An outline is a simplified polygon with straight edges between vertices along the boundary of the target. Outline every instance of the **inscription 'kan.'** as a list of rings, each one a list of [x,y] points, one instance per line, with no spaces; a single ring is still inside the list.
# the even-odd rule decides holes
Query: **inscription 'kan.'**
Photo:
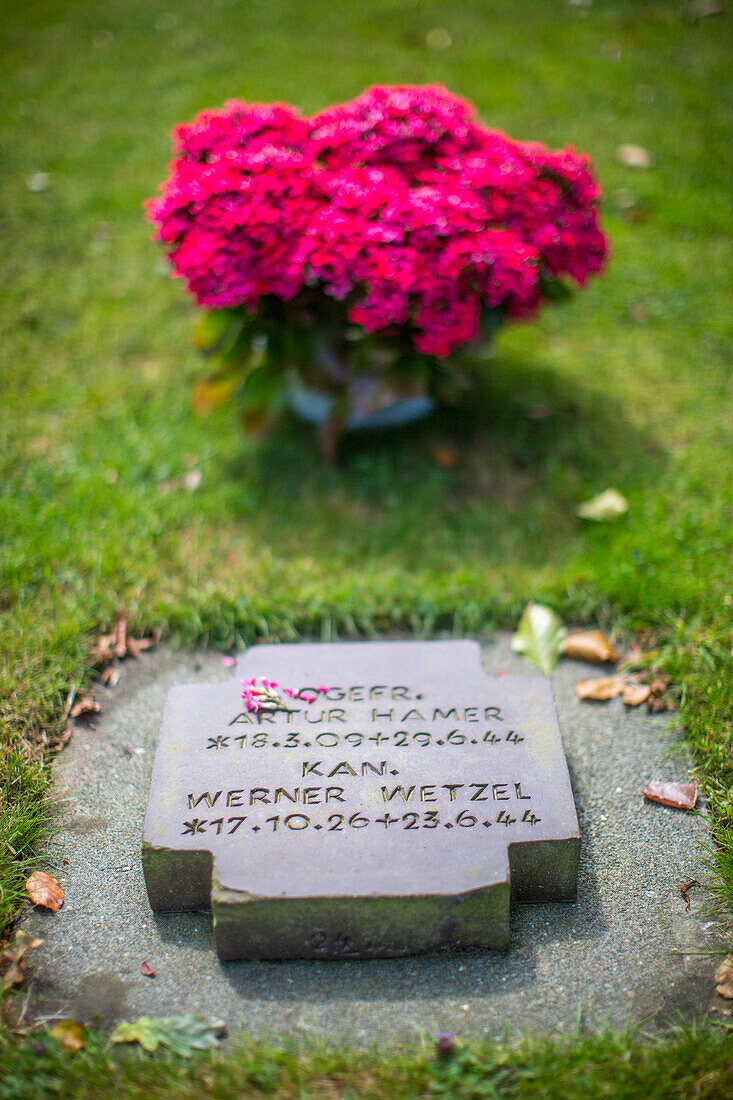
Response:
[[[490,677],[481,669],[479,645],[466,641],[257,646],[245,653],[231,682],[176,687],[169,693],[155,761],[144,830],[142,861],[151,907],[155,910],[211,910],[218,953],[222,959],[395,956],[450,946],[508,947],[510,901],[571,901],[575,897],[580,841],[576,814],[549,681],[539,676]],[[242,681],[272,683],[272,698],[263,706],[242,701]]]

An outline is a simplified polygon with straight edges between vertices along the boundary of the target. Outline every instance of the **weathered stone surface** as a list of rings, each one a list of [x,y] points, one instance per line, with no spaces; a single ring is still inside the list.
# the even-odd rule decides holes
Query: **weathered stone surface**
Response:
[[[143,864],[150,903],[154,911],[212,909],[217,947],[221,958],[374,957],[423,952],[442,945],[507,947],[510,897],[532,901],[571,900],[575,894],[580,835],[549,682],[533,676],[490,678],[481,670],[479,645],[468,641],[262,646],[247,651],[230,683],[177,686],[169,693],[154,768],[144,833]],[[250,713],[241,701],[241,679],[261,676],[314,698],[309,702],[282,695],[287,711]]]

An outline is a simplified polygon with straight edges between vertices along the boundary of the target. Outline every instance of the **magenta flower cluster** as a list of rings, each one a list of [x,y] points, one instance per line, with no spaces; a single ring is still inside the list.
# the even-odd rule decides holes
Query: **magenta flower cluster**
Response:
[[[240,307],[254,313],[262,296],[273,295],[288,303],[309,287],[346,304],[349,320],[370,332],[408,331],[417,351],[442,357],[478,335],[481,310],[499,307],[510,317],[531,316],[542,302],[545,280],[567,277],[580,284],[602,267],[607,247],[596,216],[599,193],[588,158],[569,148],[555,153],[539,143],[520,143],[481,125],[471,105],[437,86],[373,87],[353,101],[305,118],[286,105],[255,105],[231,101],[220,111],[207,111],[174,131],[174,159],[160,197],[148,202],[148,214],[169,251],[175,275],[183,277],[198,303],[209,308]]]

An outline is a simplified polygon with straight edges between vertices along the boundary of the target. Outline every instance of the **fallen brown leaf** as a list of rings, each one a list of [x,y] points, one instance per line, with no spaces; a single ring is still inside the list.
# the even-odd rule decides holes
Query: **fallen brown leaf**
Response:
[[[627,499],[616,488],[610,488],[576,506],[575,513],[582,518],[599,522],[616,520],[628,511],[629,507]]]
[[[432,49],[446,49],[450,47],[452,43],[452,38],[449,32],[445,28],[437,27],[430,30],[426,33],[425,40],[427,46]]]
[[[617,149],[617,158],[621,164],[628,167],[646,169],[652,167],[652,158],[650,154],[644,147],[630,143],[621,144]]]
[[[118,667],[110,665],[101,672],[100,679],[101,683],[111,688],[115,687],[121,678],[122,672]]]
[[[111,638],[113,655],[122,658],[126,655],[127,649],[127,632],[128,620],[126,616],[120,615],[116,621]]]
[[[70,1053],[74,1053],[84,1048],[86,1041],[86,1030],[82,1025],[75,1021],[71,1020],[61,1020],[52,1027],[49,1033],[64,1049]]]
[[[653,713],[658,713],[667,710],[675,710],[675,702],[669,690],[671,679],[668,674],[654,674],[650,673],[650,687],[649,710]]]
[[[733,955],[729,955],[718,967],[715,974],[716,988],[719,995],[724,998],[733,1000]]]
[[[52,745],[52,749],[59,751],[68,743],[74,731],[74,728],[69,722],[57,736],[53,738]]]
[[[128,636],[128,618],[124,615],[119,615],[111,633],[98,636],[92,643],[90,647],[90,655],[94,665],[108,665],[116,658],[120,660],[129,655],[136,658],[140,656],[141,652],[152,647],[157,643],[154,639],[145,638],[135,639]]]
[[[686,904],[686,908],[689,912],[690,906],[690,900],[688,891],[694,887],[699,887],[700,885],[699,881],[695,880],[690,880],[690,881],[680,886],[680,894]]]
[[[40,946],[43,941],[35,938],[20,930],[16,930],[15,939],[0,955],[0,960],[7,965],[2,978],[3,988],[7,990],[22,983],[24,979],[24,957],[27,952]]]
[[[561,647],[561,655],[574,659],[598,663],[615,662],[619,659],[619,655],[600,631],[593,631],[572,633],[563,640]]]
[[[34,904],[47,908],[55,912],[61,908],[64,898],[63,890],[56,879],[44,872],[37,871],[32,873],[25,884],[26,889]]]
[[[650,696],[650,686],[633,681],[627,681],[624,686],[621,695],[622,701],[625,705],[634,707],[640,705],[648,700]]]
[[[447,445],[437,445],[430,451],[430,456],[434,464],[440,468],[446,470],[453,469],[457,466],[459,457],[457,452],[454,448]]]
[[[73,719],[87,714],[100,712],[100,704],[89,695],[85,695],[76,700],[70,710],[69,715]]]
[[[685,14],[686,21],[693,23],[707,17],[723,15],[725,11],[724,5],[716,0],[695,0],[688,8]]]
[[[154,970],[147,961],[143,961],[140,967],[140,974],[146,977],[153,978],[156,976],[156,972]]]
[[[141,638],[139,639],[129,638],[127,642],[127,654],[138,660],[142,652],[155,646],[155,640],[148,638]]]
[[[90,647],[90,655],[94,664],[107,664],[116,656],[122,659],[126,654],[127,648],[126,644],[127,618],[119,615],[110,634],[103,634],[94,639]]]
[[[691,810],[695,806],[698,795],[698,787],[696,783],[683,783],[651,781],[642,793],[645,799],[677,809]]]
[[[611,677],[592,680],[588,679],[580,680],[576,685],[576,694],[579,700],[598,701],[605,701],[620,695],[624,690],[626,682],[624,676],[616,675]]]
[[[525,406],[524,415],[529,419],[535,421],[543,421],[551,418],[553,414],[554,410],[552,406],[547,404],[538,403]]]

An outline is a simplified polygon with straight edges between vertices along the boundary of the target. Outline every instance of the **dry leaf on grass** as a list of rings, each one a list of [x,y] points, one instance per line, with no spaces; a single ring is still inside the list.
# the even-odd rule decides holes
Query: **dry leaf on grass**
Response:
[[[634,168],[647,169],[651,167],[653,162],[650,153],[644,147],[630,143],[624,143],[619,146],[616,151],[619,162],[625,166]]]
[[[544,421],[550,419],[554,412],[553,406],[547,404],[535,403],[525,407],[524,414],[528,419],[535,421]]]
[[[94,664],[106,664],[112,661],[114,657],[124,657],[126,653],[126,643],[127,621],[126,617],[119,616],[110,634],[103,634],[94,639],[90,647],[90,655]]]
[[[616,662],[619,658],[619,654],[615,651],[601,631],[578,632],[568,635],[563,641],[561,647],[562,655],[574,659],[597,663]]]
[[[192,406],[197,416],[206,417],[223,404],[241,383],[242,379],[240,373],[232,372],[214,375],[197,383],[194,388],[192,396]],[[168,482],[170,486],[175,487],[173,482]]]
[[[172,479],[165,480],[159,484],[158,489],[159,493],[163,495],[183,489],[189,491],[193,491],[197,489],[201,483],[203,475],[199,469],[192,469],[181,477]]]
[[[72,1020],[61,1020],[51,1028],[49,1033],[68,1053],[73,1053],[84,1048],[86,1041],[86,1030],[82,1024]]]
[[[135,639],[128,636],[128,618],[121,614],[117,619],[111,633],[98,636],[90,646],[90,655],[93,663],[97,665],[106,665],[112,662],[114,658],[122,659],[129,655],[138,659],[141,652],[154,646],[156,641],[147,638]]]
[[[111,688],[115,687],[121,678],[122,672],[118,667],[110,665],[101,672],[100,679],[101,683]]]
[[[68,743],[74,731],[74,727],[70,724],[67,724],[59,734],[52,739],[50,746],[51,750],[58,752]]]
[[[719,995],[727,999],[733,999],[733,955],[730,955],[720,964],[715,973],[716,989]]]
[[[446,470],[454,469],[457,465],[459,460],[458,452],[452,447],[444,444],[433,447],[430,452],[430,458],[437,467]]]
[[[154,647],[156,643],[154,639],[146,638],[135,639],[133,638],[128,638],[127,645],[127,654],[138,660],[142,652]]]
[[[680,886],[680,894],[686,904],[686,908],[689,912],[690,906],[690,899],[688,891],[694,887],[699,887],[700,885],[699,881],[695,880],[690,880],[690,881]]]
[[[625,497],[614,487],[609,489],[582,503],[575,510],[576,514],[582,518],[599,522],[615,520],[628,511],[629,505]]]
[[[20,930],[16,930],[15,939],[0,955],[0,960],[6,966],[2,979],[2,986],[6,990],[20,984],[24,979],[24,957],[27,952],[40,946],[43,941],[35,938]]]
[[[202,480],[202,473],[198,467],[187,472],[182,479],[182,486],[188,491],[193,491],[198,488]]]
[[[707,17],[724,15],[725,11],[724,5],[716,0],[695,0],[688,8],[685,13],[686,20],[693,23]]]
[[[69,712],[70,718],[77,718],[88,714],[100,712],[100,704],[89,695],[85,695],[75,701]]]
[[[671,681],[669,675],[654,675],[650,673],[649,689],[650,687],[649,710],[653,713],[657,713],[662,711],[675,709],[675,701],[669,690]]]
[[[452,38],[449,32],[445,28],[437,27],[428,31],[425,36],[425,41],[427,46],[432,49],[448,49],[452,44]]]
[[[46,172],[33,172],[26,177],[26,186],[29,191],[34,192],[41,192],[48,189],[50,182],[50,174]]]
[[[55,878],[44,872],[37,871],[32,873],[25,884],[26,889],[34,904],[47,908],[55,912],[61,908],[64,898],[63,890]]]
[[[685,783],[651,781],[642,792],[645,799],[673,808],[687,810],[693,809],[697,801],[698,793],[698,786],[695,782]]]

